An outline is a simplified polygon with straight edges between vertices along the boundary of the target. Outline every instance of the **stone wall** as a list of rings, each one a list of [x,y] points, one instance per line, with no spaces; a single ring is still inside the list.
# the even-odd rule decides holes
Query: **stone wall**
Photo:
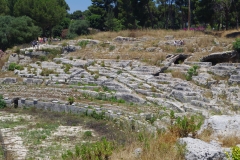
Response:
[[[156,133],[156,127],[151,125],[151,124],[146,121],[145,120],[149,118],[149,114],[141,115],[130,115],[130,114],[117,111],[111,110],[98,106],[90,106],[83,104],[74,105],[64,104],[57,101],[45,102],[34,99],[19,98],[18,100],[18,104],[17,106],[22,108],[27,107],[25,108],[35,107],[38,109],[50,111],[55,112],[60,112],[67,113],[84,115],[89,116],[93,116],[93,114],[102,115],[108,120],[111,120],[121,127],[127,128],[133,131],[146,131],[152,133]],[[10,107],[14,105],[13,103],[15,101],[12,99],[5,98],[6,104]]]

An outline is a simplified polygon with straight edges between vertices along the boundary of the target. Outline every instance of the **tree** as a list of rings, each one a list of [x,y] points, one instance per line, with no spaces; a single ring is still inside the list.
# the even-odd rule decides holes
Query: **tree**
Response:
[[[9,9],[7,5],[7,2],[4,0],[0,0],[0,15],[7,15],[9,11]]]
[[[224,13],[226,28],[227,31],[229,27],[230,15],[231,9],[230,11],[232,4],[233,0],[215,0],[215,3],[217,10]]]
[[[27,43],[38,37],[40,33],[40,29],[36,26],[34,24],[32,19],[26,16],[20,17],[4,16],[0,16],[0,49],[1,47],[4,51],[7,48],[17,44]]]
[[[70,15],[70,18],[75,20],[79,20],[83,18],[83,13],[79,10],[78,10],[74,12]]]
[[[106,18],[106,19],[105,23],[104,23],[107,29],[107,30],[114,31],[118,31],[122,29],[122,26],[119,20],[117,20],[114,16],[114,14],[112,10],[110,10],[107,15]]]
[[[76,20],[72,22],[69,27],[69,31],[68,36],[69,38],[73,38],[79,35],[84,35],[89,33],[88,26],[89,28],[89,22],[85,20]]]
[[[57,0],[37,0],[39,1],[33,0],[18,0],[14,7],[14,14],[17,16],[27,15],[28,16],[34,20],[36,24],[42,28],[43,32],[43,37],[44,35],[45,37],[48,30],[51,37],[51,32],[53,27],[60,23],[66,15],[66,8],[67,8],[64,4],[60,5],[59,3],[63,1]]]
[[[14,7],[16,3],[18,0],[7,0],[7,4],[9,9],[9,15],[14,16]]]

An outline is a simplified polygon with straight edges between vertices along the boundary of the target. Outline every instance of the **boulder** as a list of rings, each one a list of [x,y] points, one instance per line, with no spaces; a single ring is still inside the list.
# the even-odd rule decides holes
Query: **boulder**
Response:
[[[200,133],[206,129],[210,128],[211,130],[212,128],[212,134],[214,137],[219,136],[240,136],[240,115],[215,115],[205,120],[205,121],[199,132]]]
[[[226,156],[224,152],[225,152],[221,147],[211,144],[210,144],[198,139],[194,139],[189,137],[185,138],[180,138],[179,140],[180,144],[186,144],[186,149],[187,151],[185,155],[185,159],[188,160],[219,160],[219,159],[223,160],[227,160]]]

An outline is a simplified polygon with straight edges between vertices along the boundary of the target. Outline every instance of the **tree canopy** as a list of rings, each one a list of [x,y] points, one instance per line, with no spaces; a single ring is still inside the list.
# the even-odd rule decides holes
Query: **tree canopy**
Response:
[[[51,32],[52,28],[61,22],[66,15],[66,7],[67,9],[69,8],[62,0],[37,0],[39,1],[33,0],[20,0],[18,1],[17,1],[14,7],[14,15],[17,16],[21,16],[25,15],[33,19],[36,25],[40,26],[41,27],[43,31],[43,35],[46,36],[46,32],[49,31],[51,37]]]
[[[10,16],[0,16],[0,48],[4,50],[7,48],[12,46],[16,44],[28,43],[35,38],[40,35],[40,31],[39,27],[35,26],[31,18],[27,17],[28,16],[16,17],[17,18]]]

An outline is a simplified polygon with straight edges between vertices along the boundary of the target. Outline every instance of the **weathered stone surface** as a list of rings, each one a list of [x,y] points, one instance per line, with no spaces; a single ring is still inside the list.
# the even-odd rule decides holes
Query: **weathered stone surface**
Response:
[[[113,39],[113,41],[117,42],[122,42],[120,43],[124,42],[128,42],[135,41],[138,39],[130,37],[125,37],[119,36]]]
[[[19,59],[19,57],[17,53],[14,53],[10,55],[8,61],[10,63],[18,63]]]
[[[205,142],[198,139],[194,139],[189,137],[185,138],[180,138],[179,142],[182,144],[186,144],[186,148],[187,152],[185,156],[185,159],[188,160],[205,160],[207,159],[218,160],[220,159],[227,160],[226,156],[223,149],[220,147],[216,147],[216,146]]]
[[[232,116],[224,115],[216,115],[214,116],[213,116],[208,119],[206,119],[200,131],[198,132],[200,133],[205,129],[211,128],[210,129],[213,131],[212,134],[214,137],[221,136],[240,136],[240,115],[230,115]]]
[[[9,84],[16,83],[17,82],[17,78],[7,77],[5,78],[0,78],[0,83],[3,84]]]

